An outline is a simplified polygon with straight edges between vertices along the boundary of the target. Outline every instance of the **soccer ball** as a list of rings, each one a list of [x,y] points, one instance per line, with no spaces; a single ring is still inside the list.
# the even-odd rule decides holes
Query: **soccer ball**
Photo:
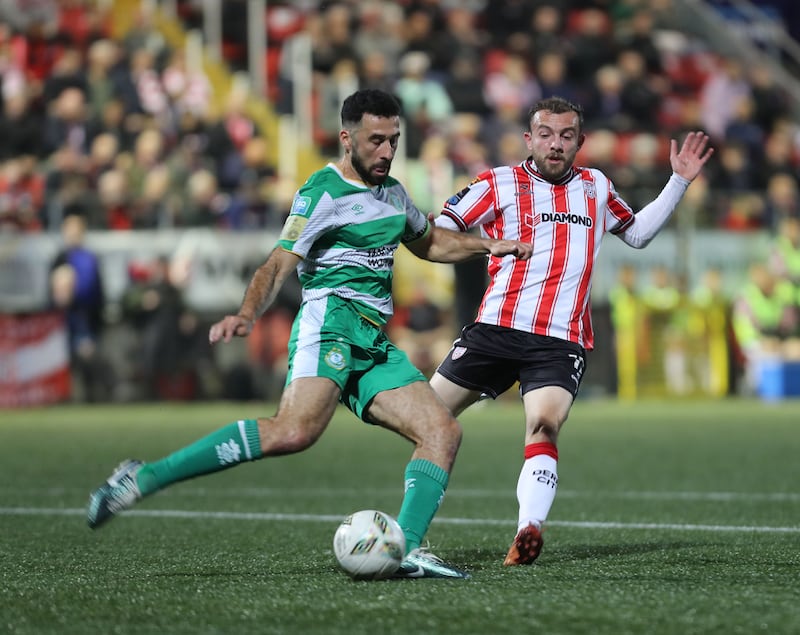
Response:
[[[386,513],[376,510],[362,510],[353,513],[344,519],[335,533],[333,541],[334,553],[340,566],[353,578],[359,580],[378,580],[390,577],[398,570],[405,553],[405,536],[398,522]]]

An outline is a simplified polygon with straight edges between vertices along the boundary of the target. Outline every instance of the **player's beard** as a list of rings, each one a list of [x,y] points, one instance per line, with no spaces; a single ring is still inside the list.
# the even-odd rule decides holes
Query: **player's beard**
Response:
[[[540,157],[533,156],[536,167],[539,172],[547,180],[554,183],[560,181],[569,171],[575,159],[575,155],[569,156],[565,153],[557,153],[550,152]],[[550,165],[547,161],[552,154],[561,158],[561,162],[557,167]]]
[[[353,168],[365,183],[372,186],[375,186],[383,184],[389,174],[390,162],[386,167],[386,173],[382,175],[376,175],[371,172],[370,168],[367,167],[358,155],[356,148],[354,146],[351,156],[351,164]]]

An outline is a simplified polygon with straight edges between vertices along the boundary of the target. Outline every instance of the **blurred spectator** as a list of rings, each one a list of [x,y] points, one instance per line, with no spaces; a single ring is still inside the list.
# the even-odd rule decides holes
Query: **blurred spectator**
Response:
[[[140,115],[134,114],[126,115],[123,102],[115,97],[105,102],[100,113],[95,115],[89,122],[89,131],[92,138],[102,133],[111,134],[116,138],[121,152],[127,152],[132,150],[136,136],[140,133],[143,123],[143,119]]]
[[[750,86],[747,82],[742,64],[735,58],[722,58],[706,80],[700,91],[699,98],[702,106],[703,128],[711,137],[715,145],[722,143],[725,137],[725,132],[734,115],[736,105],[739,98],[750,94]]]
[[[353,42],[352,26],[353,22],[351,8],[343,3],[331,3],[325,7],[319,17],[311,15],[309,25],[313,25],[312,38],[312,68],[315,73],[329,74],[337,63],[343,59],[357,60],[358,58]]]
[[[655,20],[654,15],[647,6],[637,6],[629,20],[621,21],[620,28],[616,38],[616,43],[620,50],[635,50],[643,57],[646,73],[653,75],[662,75],[664,71],[661,52],[656,45]]]
[[[763,150],[763,160],[754,167],[754,176],[752,185],[753,189],[761,189],[766,188],[767,184],[772,176],[778,173],[791,175],[796,178],[800,178],[800,168],[796,162],[794,142],[790,132],[778,126],[766,139]]]
[[[567,53],[563,35],[563,15],[557,3],[544,3],[536,6],[531,21],[531,54],[533,59],[538,59],[542,54],[552,52]]]
[[[142,266],[134,272],[129,288],[125,292],[122,303],[124,317],[137,333],[137,344],[134,352],[136,370],[135,375],[140,384],[143,399],[190,399],[203,397],[203,375],[210,365],[208,346],[197,316],[187,308],[183,296],[183,286],[186,277],[178,262],[172,262],[166,257],[160,257],[153,263]]]
[[[84,54],[94,41],[107,38],[110,32],[110,23],[112,4],[93,0],[59,0],[59,9],[58,30],[61,35]]]
[[[656,385],[665,386],[671,395],[686,395],[690,389],[688,370],[686,334],[686,321],[687,317],[684,292],[670,268],[659,265],[652,268],[649,283],[640,293],[645,312],[645,320],[646,340],[649,344],[648,355],[650,363],[647,368],[658,377]]]
[[[728,394],[731,384],[730,378],[731,354],[729,337],[731,302],[723,287],[723,272],[717,268],[710,268],[703,272],[697,285],[691,293],[687,329],[689,340],[688,352],[690,373],[695,388],[699,388],[705,394],[717,397],[722,397]]]
[[[64,311],[67,324],[71,367],[73,378],[78,380],[78,391],[76,398],[92,402],[104,401],[110,399],[114,381],[109,364],[104,359],[101,344],[105,298],[99,259],[95,253],[85,246],[86,221],[80,214],[70,214],[65,217],[61,225],[62,248],[52,263],[50,277],[51,303]]]
[[[114,96],[115,86],[111,71],[119,61],[119,45],[112,39],[102,39],[92,43],[88,50],[86,58],[86,87],[88,107],[88,116],[91,121],[96,121],[101,117],[106,105]]]
[[[497,69],[489,71],[485,76],[484,87],[485,99],[497,116],[499,110],[514,110],[518,113],[520,122],[527,109],[541,97],[540,88],[530,70],[526,59],[516,54],[508,54],[503,57],[501,64]]]
[[[26,76],[25,59],[26,42],[24,37],[14,33],[7,23],[0,21],[0,86],[4,100],[13,96],[34,94],[34,90],[28,85]]]
[[[450,132],[450,157],[453,162],[455,174],[469,176],[468,181],[478,174],[491,167],[486,146],[482,143],[481,138],[483,131],[483,120],[477,114],[461,113],[454,116],[451,121]]]
[[[765,227],[769,229],[774,233],[779,235],[786,219],[800,219],[800,187],[797,180],[792,175],[780,172],[771,176],[767,183],[765,202]]]
[[[171,131],[174,127],[169,99],[162,83],[159,71],[156,65],[156,56],[148,47],[142,46],[132,51],[129,55],[128,69],[126,73],[115,74],[117,85],[114,93],[122,100],[125,112],[141,114],[153,119],[158,127],[165,131]]]
[[[58,31],[59,13],[58,1],[54,0],[0,0],[0,20],[12,26],[15,31],[29,35],[35,32],[40,32],[54,34]]]
[[[283,226],[284,216],[280,208],[280,197],[277,193],[276,171],[268,159],[268,142],[262,137],[256,137],[247,143],[241,155],[241,164],[232,191],[232,197],[223,209],[224,217],[220,220],[225,228],[238,230],[259,229],[267,228],[277,230]]]
[[[131,211],[133,229],[153,229],[173,227],[181,205],[179,198],[172,190],[171,174],[169,168],[165,165],[159,165],[148,171],[144,178],[139,196],[135,198]]]
[[[619,137],[614,131],[607,129],[599,129],[586,134],[585,141],[578,154],[579,165],[590,165],[603,171],[616,185],[619,181],[617,171],[623,167],[616,157],[619,144]]]
[[[453,4],[444,13],[444,31],[434,35],[437,45],[436,57],[433,59],[432,68],[435,72],[441,75],[440,79],[445,82],[456,60],[464,60],[475,66],[480,66],[488,40],[486,33],[477,27],[475,14],[469,8]]]
[[[48,155],[60,149],[67,149],[79,155],[84,156],[88,154],[90,131],[87,122],[87,111],[85,94],[80,88],[69,87],[60,92],[51,103],[44,123],[43,140],[43,150]]]
[[[378,50],[374,50],[361,57],[359,69],[359,86],[364,89],[370,88],[392,92],[394,87],[395,79],[394,75],[390,68],[389,58],[382,52]]]
[[[597,128],[607,128],[613,131],[621,132],[630,129],[630,122],[627,115],[623,110],[622,93],[624,82],[622,71],[615,65],[604,65],[596,71],[593,81],[586,91],[588,95],[584,102],[585,106],[584,114],[587,131]]]
[[[760,164],[763,157],[763,147],[765,136],[764,130],[754,121],[755,109],[754,101],[751,95],[743,95],[738,97],[734,107],[732,117],[725,130],[725,142],[738,144],[746,149],[749,161],[752,165]]]
[[[752,393],[758,388],[760,367],[765,360],[795,357],[797,349],[798,325],[798,310],[793,286],[788,281],[782,280],[764,263],[756,262],[748,269],[748,280],[734,299],[732,319],[736,341],[745,358],[744,381],[746,390]]]
[[[208,106],[211,96],[211,85],[204,72],[200,69],[188,67],[186,57],[183,49],[172,53],[161,74],[161,83],[174,111],[174,116],[177,121],[187,115],[201,119],[207,114]]]
[[[220,194],[217,180],[214,174],[208,170],[202,169],[192,173],[186,185],[186,197],[176,217],[176,226],[183,227],[219,227],[223,226],[227,209],[230,203],[230,197]]]
[[[722,229],[737,232],[755,231],[766,228],[765,211],[764,201],[759,194],[747,191],[733,194],[728,200],[728,204],[718,226]]]
[[[616,366],[616,386],[617,394],[621,399],[630,400],[635,399],[638,391],[637,378],[642,355],[646,355],[648,351],[648,343],[645,337],[645,313],[638,286],[638,272],[635,266],[625,263],[618,269],[615,281],[609,292],[609,299]]]
[[[88,160],[87,176],[90,183],[94,186],[102,174],[114,168],[119,154],[119,143],[116,137],[109,133],[101,133],[92,140]]]
[[[456,58],[451,65],[449,74],[444,86],[452,103],[454,112],[461,113],[474,113],[483,117],[489,113],[489,107],[484,96],[482,66],[468,59]]]
[[[246,111],[246,105],[248,94],[245,88],[237,88],[232,89],[226,99],[225,108],[222,118],[212,122],[208,129],[205,153],[214,161],[217,172],[217,178],[227,182],[225,177],[231,163],[235,165],[239,163],[239,154],[248,142],[258,134],[255,123]]]
[[[579,103],[583,101],[579,86],[572,82],[567,75],[567,60],[563,53],[554,50],[541,53],[536,62],[536,81],[539,87],[538,91],[542,98],[554,96],[560,96],[574,103]]]
[[[416,51],[407,53],[400,60],[401,75],[395,86],[395,93],[401,102],[408,125],[406,132],[407,139],[406,146],[408,156],[417,158],[424,137],[435,132],[444,130],[453,112],[453,104],[441,83],[427,77],[430,61],[425,53]]]
[[[797,300],[800,304],[800,215],[783,217],[777,228],[777,232],[772,241],[770,267],[780,279],[789,281],[794,286]]]
[[[617,65],[621,72],[623,84],[620,94],[621,110],[628,119],[631,129],[643,131],[654,132],[658,130],[660,108],[663,96],[660,83],[656,77],[650,74],[647,70],[645,58],[637,51],[633,49],[625,49],[620,52],[617,59]]]
[[[747,148],[738,143],[723,143],[709,165],[708,174],[710,185],[720,196],[720,202],[724,205],[726,200],[734,194],[753,191],[757,186],[757,175],[754,171],[755,166],[751,162]]]
[[[97,184],[97,194],[100,208],[99,217],[102,224],[98,229],[119,230],[128,230],[133,229],[133,215],[128,178],[123,171],[115,168],[104,173],[99,177]]]
[[[596,8],[587,8],[576,11],[571,14],[571,24],[567,24],[568,32],[569,58],[569,77],[578,84],[585,84],[589,82],[599,68],[614,61],[617,49],[613,38],[610,19],[606,11]]]
[[[487,3],[480,15],[480,20],[491,39],[490,45],[496,48],[504,49],[513,34],[528,31],[532,22],[532,18],[534,14],[536,2],[532,0],[495,0]]]
[[[31,232],[37,232],[42,230],[45,224],[43,216],[45,185],[43,176],[36,171],[37,165],[35,158],[29,155],[22,155],[16,158],[9,159],[4,162],[0,171],[0,233]]]
[[[631,136],[628,140],[628,154],[623,166],[618,167],[614,172],[616,180],[615,184],[620,190],[625,192],[626,201],[636,209],[640,209],[655,197],[661,189],[662,185],[669,177],[671,172],[660,153],[665,143],[653,134],[645,132],[640,132]]]
[[[428,61],[426,70],[432,78],[439,82],[443,82],[451,61],[452,57],[444,38],[444,20],[441,8],[434,3],[412,3],[405,9],[405,17],[403,25],[403,35],[405,42],[404,55],[411,53],[419,53],[424,54]]]
[[[369,0],[358,3],[359,19],[358,27],[353,36],[353,46],[358,57],[365,69],[364,73],[374,82],[378,76],[375,67],[379,64],[376,59],[380,59],[381,75],[393,82],[397,71],[397,62],[400,58],[405,47],[403,36],[403,12],[400,4],[383,2],[378,0]],[[372,84],[362,85],[362,88],[371,87],[382,88]],[[367,72],[366,67],[372,67]]]
[[[766,134],[772,133],[778,120],[787,117],[791,111],[789,97],[785,88],[778,84],[772,71],[765,65],[757,63],[749,67],[749,79],[754,106],[753,121]]]
[[[125,158],[126,164],[125,168],[127,184],[127,188],[133,197],[137,197],[141,193],[146,175],[155,168],[166,163],[167,148],[164,135],[159,129],[151,128],[141,132],[136,139],[132,156]]]
[[[45,107],[60,95],[68,88],[73,88],[81,91],[86,99],[88,92],[88,84],[83,62],[83,55],[77,47],[66,47],[61,52],[48,75],[43,80],[42,97]]]
[[[138,50],[145,49],[150,53],[154,60],[161,60],[168,50],[167,44],[164,37],[155,24],[157,4],[146,2],[140,2],[136,5],[132,23],[120,40],[126,56],[130,57]]]
[[[432,212],[438,214],[446,199],[450,197],[453,191],[453,182],[454,178],[453,165],[448,156],[448,140],[443,134],[435,134],[427,137],[422,145],[418,159],[410,159],[407,163],[405,180],[408,185],[408,191],[418,208],[427,214]]]
[[[341,127],[340,114],[341,104],[344,98],[358,88],[358,67],[355,61],[349,58],[345,58],[338,61],[328,75],[319,75],[316,79],[317,108],[315,127],[315,138],[321,153],[327,156],[334,156],[338,151],[340,142],[338,134]]]
[[[25,92],[21,91],[8,95],[3,101],[3,107],[0,113],[0,138],[4,141],[0,145],[0,160],[21,156],[31,156],[39,159],[43,157],[42,138],[43,118],[39,112],[33,108]]]

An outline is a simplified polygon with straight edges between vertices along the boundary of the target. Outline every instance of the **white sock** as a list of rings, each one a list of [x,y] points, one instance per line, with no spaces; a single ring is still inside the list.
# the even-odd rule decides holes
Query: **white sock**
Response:
[[[519,504],[518,529],[522,529],[531,523],[539,527],[543,524],[547,517],[555,498],[558,480],[557,473],[557,451],[555,445],[548,443],[537,443],[526,446],[525,451],[526,458],[519,476],[517,487],[517,497]]]

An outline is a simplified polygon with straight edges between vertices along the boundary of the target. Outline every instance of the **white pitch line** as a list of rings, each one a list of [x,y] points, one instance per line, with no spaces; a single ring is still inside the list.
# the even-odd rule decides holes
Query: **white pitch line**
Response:
[[[635,523],[584,521],[554,521],[547,521],[549,526],[567,527],[591,529],[628,529],[721,532],[742,532],[800,534],[800,526],[779,527],[761,526],[743,526],[663,523]],[[190,511],[176,510],[132,510],[124,512],[125,515],[143,517],[264,521],[315,522],[340,522],[344,515],[229,512]],[[85,509],[67,508],[22,508],[0,508],[0,516],[85,516]],[[432,522],[439,524],[485,526],[501,526],[514,525],[510,520],[439,517]]]

